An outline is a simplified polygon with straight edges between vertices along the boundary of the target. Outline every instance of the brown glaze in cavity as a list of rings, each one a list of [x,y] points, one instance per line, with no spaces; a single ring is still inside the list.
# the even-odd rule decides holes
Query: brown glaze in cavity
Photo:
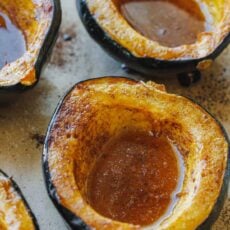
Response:
[[[87,185],[87,196],[89,204],[100,214],[107,217],[118,221],[140,225],[147,225],[153,223],[169,211],[171,205],[175,205],[176,201],[173,194],[177,188],[180,177],[180,173],[177,154],[169,141],[165,136],[157,137],[152,134],[147,132],[129,131],[121,134],[116,137],[112,138],[103,146],[101,155],[95,164],[89,175]]]
[[[141,34],[150,39],[158,42],[162,45],[169,47],[176,47],[182,45],[188,44],[192,44],[196,42],[198,34],[205,31],[205,18],[198,4],[194,1],[170,0],[119,0],[114,1],[119,5],[119,8],[122,14],[134,29],[140,32]]]
[[[5,65],[14,61],[21,57],[25,52],[26,50],[26,43],[24,37],[22,33],[11,21],[5,14],[1,13],[0,14],[0,69],[5,66]]]

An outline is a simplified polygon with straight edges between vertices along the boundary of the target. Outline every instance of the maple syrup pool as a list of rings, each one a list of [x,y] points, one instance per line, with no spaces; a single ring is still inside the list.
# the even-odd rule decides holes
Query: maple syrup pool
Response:
[[[96,161],[88,177],[87,183],[86,196],[89,204],[100,214],[111,219],[123,222],[142,226],[152,224],[158,220],[165,218],[169,215],[177,202],[177,195],[181,190],[183,178],[183,160],[178,150],[167,137],[162,136],[158,137],[150,132],[128,131],[110,139],[102,148],[100,156]]]
[[[169,47],[176,47],[182,45],[195,43],[199,33],[210,30],[210,25],[206,22],[206,18],[211,17],[208,15],[208,11],[204,10],[196,1],[172,0],[114,0],[120,11],[123,16],[132,27],[139,32],[144,36],[152,40],[159,42],[161,45]]]
[[[5,65],[14,61],[21,57],[25,53],[26,49],[26,44],[25,39],[23,34],[17,26],[12,22],[8,16],[0,12],[0,69],[4,67]]]

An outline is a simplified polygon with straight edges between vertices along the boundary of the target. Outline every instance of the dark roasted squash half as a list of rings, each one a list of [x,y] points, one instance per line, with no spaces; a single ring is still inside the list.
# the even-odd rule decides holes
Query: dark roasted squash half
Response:
[[[93,164],[100,154],[102,145],[119,132],[128,127],[140,130],[151,130],[163,133],[173,139],[182,153],[186,168],[180,197],[173,211],[168,218],[162,221],[157,229],[194,229],[198,228],[207,229],[215,222],[223,205],[228,185],[229,175],[229,169],[227,165],[229,149],[229,144],[226,134],[220,124],[207,112],[193,101],[179,96],[167,93],[163,85],[158,85],[152,82],[145,83],[123,78],[115,78],[107,77],[84,81],[77,84],[70,90],[58,106],[49,126],[45,142],[43,157],[43,167],[45,180],[49,196],[71,229],[150,229],[148,228],[112,220],[101,215],[88,204],[86,193],[86,181]]]
[[[180,73],[189,73],[207,68],[229,43],[230,39],[230,16],[229,12],[230,8],[229,0],[217,1],[212,1],[206,0],[201,2],[203,3],[209,12],[213,21],[212,23],[213,29],[210,31],[201,32],[197,37],[198,37],[196,42],[192,44],[182,45],[175,47],[168,47],[148,38],[143,35],[130,25],[121,13],[117,4],[120,0],[77,0],[77,7],[82,21],[91,37],[105,49],[109,54],[129,68],[142,73],[152,76],[173,75]],[[184,3],[190,3],[190,1],[184,1]]]
[[[17,229],[20,230],[38,230],[39,228],[36,220],[32,212],[24,198],[19,188],[14,181],[1,171],[0,172],[0,229],[3,230]]]
[[[36,1],[28,0],[1,0],[0,5],[0,11],[9,17],[13,24],[15,24],[24,36],[26,44],[26,50],[22,56],[15,61],[8,63],[0,69],[0,99],[5,93],[8,93],[30,88],[37,83],[43,67],[49,56],[57,36],[61,20],[61,9],[59,0],[40,0]]]

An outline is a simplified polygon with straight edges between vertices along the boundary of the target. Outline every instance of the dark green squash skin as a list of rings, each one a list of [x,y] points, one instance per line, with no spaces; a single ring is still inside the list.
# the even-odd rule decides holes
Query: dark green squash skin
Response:
[[[40,229],[37,221],[36,218],[33,213],[27,202],[22,193],[20,189],[14,180],[1,170],[0,171],[0,175],[6,178],[6,179],[10,180],[11,184],[15,191],[22,200],[25,205],[25,206],[27,210],[28,214],[32,220],[34,225],[35,230],[39,230]]]
[[[125,65],[129,68],[136,71],[151,77],[155,76],[156,77],[168,76],[169,74],[173,76],[180,73],[189,73],[197,70],[197,66],[201,61],[208,60],[214,60],[224,49],[228,45],[230,41],[230,32],[218,47],[209,55],[203,58],[198,59],[184,60],[163,60],[151,58],[147,58],[135,57],[132,53],[112,39],[100,26],[90,11],[85,0],[76,0],[77,4],[77,8],[81,19],[86,29],[91,37],[110,55],[115,59]]]
[[[49,157],[49,135],[54,125],[57,116],[60,110],[62,105],[65,100],[76,86],[77,85],[89,80],[101,79],[99,78],[91,79],[79,82],[72,87],[65,95],[61,100],[58,105],[54,113],[47,130],[45,141],[42,158],[43,170],[43,174],[46,186],[47,191],[51,200],[65,221],[70,230],[90,230],[91,228],[79,217],[74,214],[63,206],[60,201],[57,194],[56,188],[52,182],[52,178],[49,169],[48,161]],[[228,187],[230,180],[230,142],[227,133],[224,128],[221,124],[216,118],[200,105],[193,100],[189,98],[187,99],[191,100],[195,104],[199,106],[211,116],[216,122],[221,129],[226,140],[228,144],[228,158],[227,165],[223,181],[223,184],[218,198],[214,206],[212,211],[209,216],[196,230],[209,230],[218,218],[226,200],[228,192]],[[124,78],[133,81],[137,81],[129,78],[122,77],[118,78]],[[102,78],[107,78],[106,76]]]
[[[55,43],[57,39],[62,17],[62,14],[60,0],[49,0],[52,4],[53,8],[53,16],[51,24],[39,53],[38,57],[36,61],[35,66],[36,81],[33,85],[29,86],[26,86],[20,83],[10,86],[0,86],[0,104],[5,103],[6,103],[13,100],[19,95],[23,92],[29,89],[32,89],[39,81],[40,76],[42,72],[42,70],[45,64],[48,60],[50,56]]]

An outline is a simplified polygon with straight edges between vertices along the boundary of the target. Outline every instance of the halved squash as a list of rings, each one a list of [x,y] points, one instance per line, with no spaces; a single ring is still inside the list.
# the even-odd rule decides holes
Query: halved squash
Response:
[[[9,230],[13,229],[24,230],[38,230],[39,228],[36,220],[33,214],[23,196],[20,190],[14,181],[7,176],[6,174],[1,171],[0,172],[0,229],[3,230]]]
[[[8,93],[30,88],[38,82],[43,66],[47,60],[50,53],[55,42],[60,24],[61,20],[61,9],[59,0],[40,0],[36,1],[28,0],[17,0],[13,1],[9,0],[2,0],[0,3],[0,12],[8,17],[11,22],[22,32],[26,43],[26,50],[23,55],[14,61],[6,64],[0,69],[0,97],[7,91]],[[3,22],[4,17],[1,17]]]
[[[47,189],[50,197],[59,211],[72,229],[183,229],[190,230],[205,227],[209,228],[215,221],[219,214],[224,202],[228,185],[229,175],[229,165],[227,165],[229,150],[229,144],[226,134],[220,124],[206,111],[194,102],[183,97],[167,93],[163,85],[158,85],[152,82],[138,82],[130,79],[106,77],[84,81],[77,84],[71,89],[59,104],[49,126],[45,142],[43,157],[43,168]],[[168,136],[179,150],[183,159],[185,168],[180,192],[177,195],[177,201],[171,212],[157,223],[143,226],[119,221],[107,217],[96,211],[90,204],[87,193],[87,183],[90,173],[100,156],[104,145],[125,130],[134,130]],[[114,186],[120,181],[114,180]]]
[[[212,62],[230,42],[230,17],[229,13],[230,7],[229,0],[215,1],[181,1],[177,0],[163,1],[119,0],[79,0],[77,3],[78,10],[82,21],[92,38],[113,57],[132,69],[151,76],[162,75],[172,75],[180,73],[187,73],[208,68]],[[158,2],[178,4],[180,9],[185,7],[187,11],[193,11],[193,5],[199,3],[202,12],[206,12],[208,16],[204,19],[212,26],[209,30],[201,32],[197,34],[197,40],[191,44],[184,44],[173,47],[168,47],[155,40],[150,39],[133,27],[121,12],[119,5],[122,2],[135,2],[137,10],[141,8],[141,4],[148,2]],[[147,9],[140,14],[139,19],[146,16]],[[163,21],[164,15],[163,11],[161,15]],[[133,12],[130,12],[130,17],[132,17]],[[181,28],[178,27],[178,34]],[[162,20],[159,15],[158,20]],[[173,20],[171,26],[173,28]],[[153,29],[155,27],[151,24]],[[189,27],[192,25],[186,25]]]

